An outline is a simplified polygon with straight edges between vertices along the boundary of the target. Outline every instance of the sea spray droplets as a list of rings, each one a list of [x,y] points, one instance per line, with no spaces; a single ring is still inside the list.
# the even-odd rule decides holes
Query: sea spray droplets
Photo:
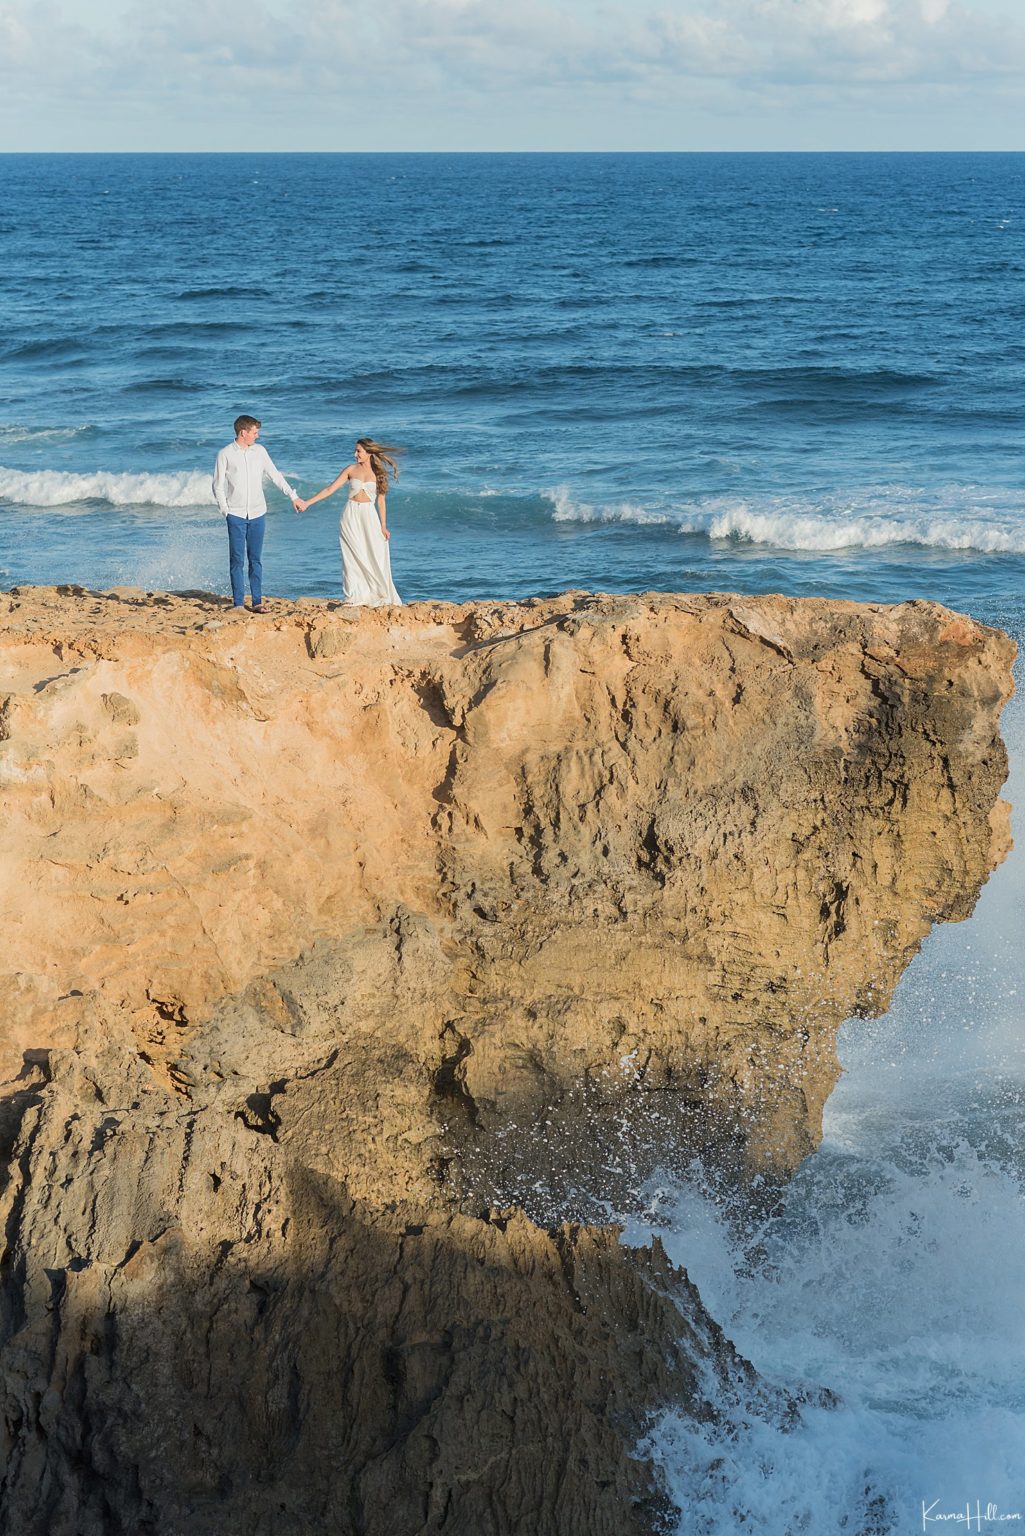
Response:
[[[899,1536],[913,1528],[907,1521],[918,1510],[912,1495],[902,1500],[886,1489],[909,1484],[911,1470],[884,1442],[881,1449],[865,1431],[864,1416],[846,1408],[804,1407],[796,1424],[785,1427],[736,1402],[721,1404],[729,1428],[725,1432],[715,1423],[701,1424],[667,1413],[638,1451],[661,1467],[671,1496],[681,1512],[676,1536],[698,1529],[710,1536],[734,1536],[738,1530],[757,1536]],[[837,1441],[844,1438],[864,1447],[860,1455],[837,1458]],[[889,1465],[879,1465],[880,1452]]]
[[[948,1510],[963,1507],[968,1490],[1009,1510],[1025,1509],[1018,1449],[1025,1439],[1025,1393],[1021,1388],[1025,1319],[1018,1280],[1025,1251],[1020,1218],[1022,1163],[1015,1139],[1007,1136],[982,1153],[973,1141],[989,1141],[992,1121],[1016,1116],[1008,1091],[992,1094],[960,1120],[923,1084],[920,1103],[905,1107],[906,1119],[848,1092],[845,1112],[827,1111],[827,1140],[784,1191],[778,1207],[760,1222],[718,1207],[696,1179],[684,1186],[665,1177],[652,1181],[645,1215],[627,1220],[623,1240],[637,1245],[656,1230],[671,1258],[685,1264],[707,1307],[765,1380],[794,1390],[806,1384],[835,1390],[839,1405],[827,1411],[810,1404],[784,1429],[752,1405],[720,1400],[721,1418],[702,1426],[668,1413],[643,1449],[663,1465],[671,1490],[687,1513],[679,1531],[700,1527],[712,1536],[730,1536],[739,1526],[757,1536],[776,1536],[782,1531],[837,1536],[853,1531],[895,1536],[911,1529],[922,1498]]]
[[[159,474],[135,474],[100,471],[78,474],[49,470],[24,472],[0,466],[0,498],[27,506],[47,507],[68,506],[93,501],[103,501],[113,506],[137,506],[190,507],[213,504],[210,474],[196,470]]]

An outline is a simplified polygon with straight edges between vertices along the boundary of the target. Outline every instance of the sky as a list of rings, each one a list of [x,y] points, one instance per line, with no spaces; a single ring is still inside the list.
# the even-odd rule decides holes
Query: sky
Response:
[[[247,0],[231,5],[207,0],[0,0],[0,152],[88,150],[888,150],[1025,149],[1025,8],[1019,0],[559,0],[292,0]]]

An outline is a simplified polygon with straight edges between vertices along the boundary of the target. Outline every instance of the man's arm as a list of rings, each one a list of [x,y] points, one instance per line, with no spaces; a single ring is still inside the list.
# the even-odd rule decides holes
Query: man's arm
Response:
[[[298,491],[291,487],[274,464],[269,454],[261,445],[264,462],[264,472],[294,505],[300,500]]]
[[[222,514],[228,517],[228,509],[226,495],[227,462],[228,458],[227,449],[221,449],[216,456],[212,486],[214,498]]]

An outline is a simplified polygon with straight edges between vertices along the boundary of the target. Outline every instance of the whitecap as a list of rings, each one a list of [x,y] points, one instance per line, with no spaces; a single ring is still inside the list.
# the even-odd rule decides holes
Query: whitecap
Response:
[[[551,504],[553,522],[600,523],[619,523],[639,525],[662,525],[671,521],[668,514],[651,510],[626,501],[600,506],[574,501],[565,487],[542,493],[543,498]]]
[[[908,545],[937,550],[974,550],[989,554],[1025,554],[1025,508],[1014,493],[986,493],[964,485],[946,485],[927,492],[905,485],[889,485],[846,496],[826,494],[816,502],[781,496],[720,497],[682,505],[681,533],[705,532],[709,538],[793,550],[828,553],[841,550],[873,550]]]
[[[707,539],[796,551],[831,553],[905,546],[995,554],[1025,554],[1025,499],[1018,493],[955,484],[929,490],[897,484],[863,489],[853,493],[826,492],[816,499],[774,495],[748,496],[715,496],[692,501],[641,505],[627,500],[593,503],[576,499],[566,486],[542,493],[554,522],[562,523],[670,526],[681,534],[704,535]]]
[[[797,551],[830,552],[909,545],[953,551],[978,551],[988,553],[1025,553],[1025,526],[1019,517],[991,515],[967,506],[955,514],[924,510],[914,514],[871,508],[811,510],[790,505],[784,500],[765,507],[740,500],[705,512],[707,533],[712,540],[730,540]],[[682,531],[694,531],[693,519]]]
[[[75,473],[52,470],[20,471],[0,466],[0,498],[22,505],[41,507],[69,506],[91,501],[102,501],[114,506],[140,506],[185,507],[213,504],[210,474],[195,470],[166,473],[117,473],[105,471]]]
[[[0,442],[11,444],[19,444],[33,442],[61,441],[91,434],[95,429],[89,424],[61,426],[32,426],[15,423],[0,425]]]

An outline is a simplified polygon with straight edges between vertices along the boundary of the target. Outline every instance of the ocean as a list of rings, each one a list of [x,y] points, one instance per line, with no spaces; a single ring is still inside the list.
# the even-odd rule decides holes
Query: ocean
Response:
[[[393,575],[405,600],[518,597],[567,589],[777,592],[887,602],[930,597],[1024,636],[1025,544],[1022,431],[1025,295],[1025,154],[174,155],[1,156],[0,582],[227,591],[226,537],[208,487],[214,457],[240,411],[257,415],[276,464],[307,495],[335,476],[362,434],[404,445],[403,473],[389,498]],[[844,1026],[844,1077],[827,1107],[825,1138],[772,1213],[724,1210],[701,1184],[655,1183],[627,1216],[632,1238],[658,1232],[737,1345],[772,1382],[831,1388],[840,1406],[806,1409],[786,1432],[738,1401],[700,1430],[667,1416],[649,1440],[682,1504],[680,1530],[772,1536],[902,1536],[953,1519],[975,1531],[1025,1511],[1025,1263],[1022,857],[1016,852],[991,880],[970,922],[936,930],[908,972],[885,1019]],[[270,489],[264,587],[272,598],[340,597],[336,498],[299,517]],[[1017,702],[1005,714],[1015,803],[1022,797],[1025,725]]]

